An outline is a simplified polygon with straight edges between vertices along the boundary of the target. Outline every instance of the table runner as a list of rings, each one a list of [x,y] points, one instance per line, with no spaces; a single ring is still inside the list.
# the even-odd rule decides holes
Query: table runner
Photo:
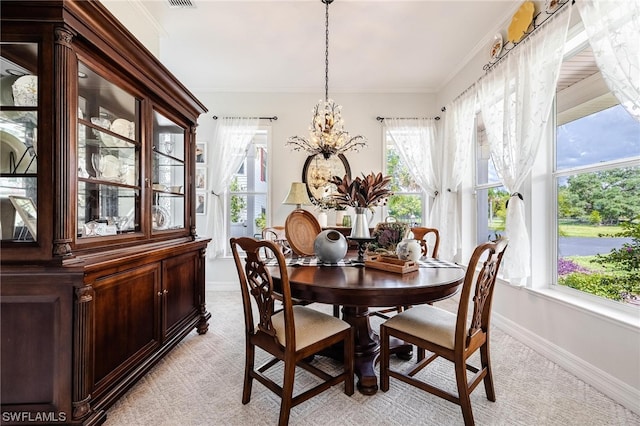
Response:
[[[346,259],[341,260],[336,263],[324,263],[319,261],[317,257],[301,257],[297,258],[286,258],[286,265],[289,266],[361,266],[362,264]],[[418,260],[419,267],[424,268],[457,268],[461,266],[448,261],[431,258]],[[276,266],[278,261],[274,258],[265,261],[265,265],[270,266]]]

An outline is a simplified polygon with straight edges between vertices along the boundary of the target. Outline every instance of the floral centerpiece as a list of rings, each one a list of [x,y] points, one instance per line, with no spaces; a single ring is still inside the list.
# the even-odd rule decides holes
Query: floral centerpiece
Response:
[[[355,220],[351,228],[351,238],[363,241],[370,238],[369,229],[365,215],[365,209],[369,209],[373,212],[374,207],[381,205],[385,205],[389,197],[393,194],[390,188],[391,177],[371,172],[369,175],[363,175],[352,180],[347,174],[342,179],[338,176],[333,176],[328,182],[336,186],[336,191],[331,197],[336,200],[337,204],[346,207],[353,207],[355,210]]]
[[[363,175],[352,180],[347,174],[342,179],[338,176],[333,176],[328,182],[336,186],[336,192],[330,196],[339,206],[359,208],[367,208],[373,210],[373,207],[386,204],[389,196],[393,195],[390,188],[391,176],[384,176],[380,173],[376,174],[372,172],[368,175]]]

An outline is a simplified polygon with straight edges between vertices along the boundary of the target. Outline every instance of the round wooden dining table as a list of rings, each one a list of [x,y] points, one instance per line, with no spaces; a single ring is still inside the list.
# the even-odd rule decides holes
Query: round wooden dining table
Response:
[[[464,279],[465,270],[461,267],[453,267],[421,268],[417,271],[402,274],[365,267],[350,266],[287,266],[292,297],[303,300],[342,306],[342,318],[355,328],[355,372],[359,379],[357,386],[361,394],[372,395],[378,391],[378,379],[375,373],[375,365],[381,349],[377,333],[372,330],[369,317],[369,307],[383,307],[425,304],[445,299],[452,296],[458,292]],[[394,349],[397,354],[411,355],[411,346],[399,342]],[[277,267],[269,267],[269,271],[275,281],[279,284],[280,274]],[[336,358],[341,354],[341,350],[335,350]]]

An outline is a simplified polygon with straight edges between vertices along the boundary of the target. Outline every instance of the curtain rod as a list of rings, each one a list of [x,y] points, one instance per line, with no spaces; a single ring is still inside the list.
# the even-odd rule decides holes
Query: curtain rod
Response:
[[[270,117],[222,117],[225,118],[235,119],[246,118],[255,118],[263,120],[275,121],[279,120],[277,116],[272,116]],[[220,117],[214,115],[212,118],[215,120],[216,120]]]
[[[475,82],[473,83],[451,101],[449,103],[455,102],[455,101],[459,99],[471,90],[475,88],[476,84]],[[446,112],[446,106],[443,106],[441,109],[442,112]]]
[[[378,116],[377,115],[376,120],[381,122],[385,120],[386,119],[399,119],[410,120],[425,119],[429,119],[440,120],[440,116],[433,117],[435,118],[421,117],[384,117]]]

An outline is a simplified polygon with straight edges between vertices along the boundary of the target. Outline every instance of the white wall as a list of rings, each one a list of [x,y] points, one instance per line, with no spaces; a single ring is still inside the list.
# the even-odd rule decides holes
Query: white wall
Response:
[[[313,106],[323,96],[318,94],[291,93],[287,94],[261,93],[197,93],[198,98],[209,108],[209,113],[200,117],[197,130],[197,140],[212,143],[215,123],[211,116],[277,116],[279,120],[271,122],[264,121],[264,125],[270,126],[272,138],[269,156],[271,174],[268,179],[271,186],[270,201],[270,209],[271,225],[282,225],[293,206],[281,204],[288,192],[291,182],[302,180],[302,169],[308,154],[298,151],[293,151],[285,143],[288,138],[295,135],[306,136],[311,119]],[[376,120],[376,116],[391,117],[404,117],[433,116],[438,109],[435,103],[435,96],[428,94],[358,94],[338,93],[331,95],[337,103],[343,106],[343,117],[345,121],[345,128],[353,135],[363,135],[369,140],[368,146],[357,153],[349,152],[345,154],[353,176],[373,171],[377,172],[382,170],[383,159],[381,123]],[[224,159],[208,159],[208,166],[215,167],[217,162]],[[206,235],[204,224],[198,221],[198,232]]]

